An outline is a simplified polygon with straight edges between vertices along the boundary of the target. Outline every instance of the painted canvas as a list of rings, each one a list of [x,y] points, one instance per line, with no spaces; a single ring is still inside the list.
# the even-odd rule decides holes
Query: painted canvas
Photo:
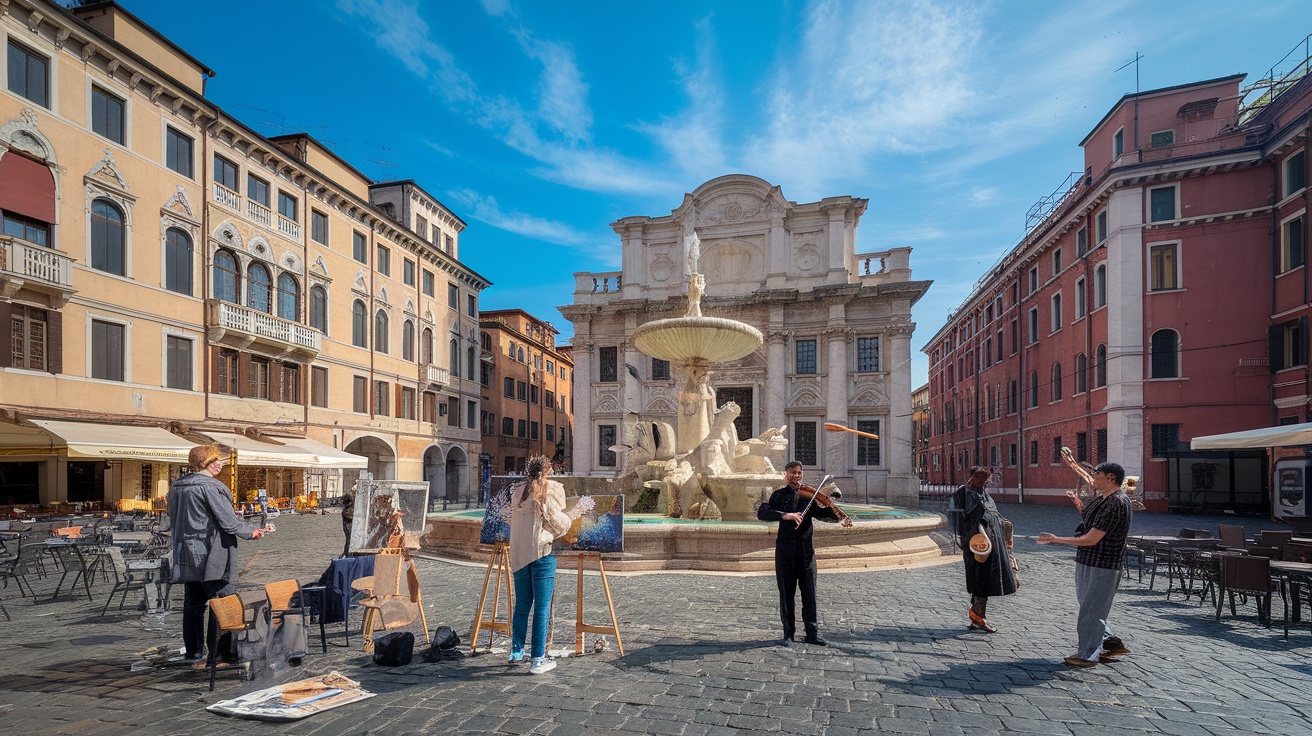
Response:
[[[624,550],[623,537],[624,495],[594,495],[595,507],[578,518],[567,533],[556,544],[567,550],[609,553],[618,553]]]
[[[351,551],[375,550],[387,547],[392,535],[406,535],[407,545],[416,544],[424,529],[429,485],[425,482],[381,481],[362,478],[356,484],[354,515],[351,538]]]
[[[510,520],[511,490],[514,485],[525,480],[524,476],[492,476],[490,479],[489,494],[480,532],[480,544],[492,545],[498,542],[508,542],[510,537]]]

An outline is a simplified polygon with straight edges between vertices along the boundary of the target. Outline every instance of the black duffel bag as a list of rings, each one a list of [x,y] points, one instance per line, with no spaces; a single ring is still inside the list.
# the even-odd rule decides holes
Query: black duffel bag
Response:
[[[386,666],[401,666],[410,664],[413,654],[415,638],[413,633],[407,632],[393,632],[381,636],[375,639],[374,644],[373,660],[375,664]]]
[[[456,648],[460,645],[460,638],[450,626],[442,625],[435,629],[432,636],[432,643],[428,650],[423,654],[423,661],[430,663],[436,662],[443,659],[463,657],[463,653]]]

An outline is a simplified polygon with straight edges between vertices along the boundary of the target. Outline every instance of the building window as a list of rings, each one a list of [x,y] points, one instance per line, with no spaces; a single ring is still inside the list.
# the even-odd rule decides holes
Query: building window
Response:
[[[355,300],[352,306],[352,344],[357,347],[368,348],[368,331],[367,312],[364,303],[359,300]]]
[[[1150,222],[1168,221],[1176,219],[1176,200],[1177,186],[1172,186],[1149,189],[1150,205]]]
[[[384,246],[380,245],[376,249],[376,268],[379,273],[385,276],[390,276],[390,249]]]
[[[166,336],[166,387],[174,389],[189,390],[193,389],[193,379],[192,358],[193,340],[174,336]]]
[[[1033,344],[1037,342],[1039,338],[1039,317],[1037,307],[1032,307],[1028,313],[1028,344]]]
[[[1105,387],[1107,382],[1107,353],[1105,345],[1101,344],[1096,347],[1094,372],[1095,388]]]
[[[109,93],[97,86],[92,85],[92,130],[101,136],[121,145],[125,144],[125,105],[123,100]]]
[[[239,355],[235,350],[221,349],[218,354],[216,370],[216,384],[214,389],[216,393],[237,396],[239,392]]]
[[[1034,466],[1038,466],[1039,444],[1037,440],[1031,440],[1030,444],[1029,461],[1029,465]]]
[[[460,350],[458,340],[452,339],[449,344],[449,369],[453,377],[460,377]]]
[[[545,427],[545,438],[547,442],[555,443],[556,439],[556,429],[555,425],[547,424]]]
[[[1076,356],[1075,364],[1076,374],[1076,379],[1075,394],[1086,393],[1088,389],[1088,378],[1087,374],[1088,368],[1088,360],[1086,354],[1081,353]]]
[[[414,322],[408,319],[403,322],[402,335],[402,359],[409,361],[414,361],[415,333]]]
[[[1151,337],[1151,378],[1174,378],[1179,376],[1178,356],[1179,344],[1179,336],[1174,330],[1168,329],[1155,331]]]
[[[1077,253],[1077,257],[1085,255],[1088,250],[1088,226],[1078,229],[1076,237]]]
[[[490,367],[485,363],[480,363],[479,369],[480,383],[483,387],[490,387],[491,383],[491,374]]]
[[[857,338],[857,372],[876,372],[880,371],[879,356],[879,338],[875,337]]]
[[[309,316],[310,326],[327,335],[327,300],[326,289],[319,285],[311,286],[309,297]]]
[[[429,328],[425,328],[421,334],[421,362],[427,365],[434,364],[433,354],[435,346],[433,331]]]
[[[1270,330],[1271,342],[1270,364],[1273,370],[1281,370],[1307,364],[1307,339],[1308,317],[1302,318],[1271,326]]]
[[[176,228],[169,228],[165,235],[165,289],[190,296],[193,290],[193,247],[191,239],[185,232]]]
[[[516,396],[517,400],[527,402],[527,384],[523,381],[516,381]]]
[[[353,376],[353,411],[357,413],[368,413],[368,378],[361,376]]]
[[[11,304],[10,328],[11,338],[11,366],[17,368],[38,371],[47,371],[48,342],[50,338],[48,311],[18,304]]]
[[[1284,195],[1288,196],[1306,187],[1306,157],[1305,152],[1301,151],[1286,159],[1284,163]]]
[[[877,466],[881,464],[880,449],[880,440],[857,435],[857,466]],[[858,431],[879,435],[880,431],[880,420],[856,420]]]
[[[1180,423],[1170,424],[1151,424],[1151,447],[1152,457],[1159,458],[1172,456],[1176,453],[1179,443],[1179,437]]]
[[[535,404],[539,403],[538,385],[528,385],[529,393],[529,403]]]
[[[554,410],[556,407],[555,395],[553,391],[549,390],[544,390],[544,405],[546,408]]]
[[[1008,465],[1013,467],[1017,465],[1018,461],[1018,448],[1016,443],[1010,443],[1008,446]]]
[[[1053,275],[1055,276],[1059,274],[1062,268],[1062,248],[1054,248],[1052,255],[1052,261]],[[1082,228],[1080,232],[1085,232]]]
[[[602,467],[616,467],[616,453],[611,449],[616,443],[616,425],[599,425],[598,430],[598,465]]]
[[[424,295],[431,297],[435,297],[435,274],[432,272],[425,269],[422,273],[422,290]]]
[[[478,363],[477,356],[477,349],[473,346],[469,346],[466,351],[467,357],[467,371],[465,377],[471,380],[473,380]]]
[[[466,427],[471,429],[477,427],[478,407],[476,402],[469,399],[466,403]]]
[[[271,192],[269,183],[253,175],[248,174],[248,178],[247,195],[249,199],[267,208],[271,206]]]
[[[95,269],[118,275],[125,275],[125,230],[123,213],[116,205],[104,199],[97,199],[92,202],[90,221],[91,266]]]
[[[278,210],[280,215],[289,220],[296,221],[298,218],[297,212],[298,208],[298,202],[296,198],[280,190],[278,193]]]
[[[383,381],[375,381],[374,386],[373,406],[374,414],[380,416],[389,416],[390,412],[388,406],[390,402],[390,383]]]
[[[817,374],[817,349],[816,340],[812,339],[796,340],[795,349],[795,374]]]
[[[618,361],[617,347],[613,346],[607,346],[598,348],[599,358],[599,382],[618,382],[617,360]]]
[[[1054,363],[1051,372],[1051,400],[1054,402],[1061,401],[1063,397],[1062,378],[1062,368],[1060,363]]]
[[[1086,316],[1086,296],[1085,289],[1086,283],[1084,279],[1080,277],[1075,284],[1076,308],[1076,316],[1077,320]]]
[[[1095,268],[1094,279],[1094,309],[1100,308],[1106,305],[1106,296],[1107,292],[1106,281],[1106,269],[1105,264],[1101,264]]]
[[[216,183],[235,193],[239,193],[238,175],[238,167],[234,163],[223,157],[216,154],[214,157],[214,178]]]
[[[49,224],[6,211],[3,215],[3,234],[30,242],[37,245],[49,247]]]
[[[514,398],[515,388],[515,380],[510,377],[505,377],[503,380],[503,392],[505,397],[510,398]]]
[[[794,440],[795,444],[794,459],[804,465],[813,466],[817,464],[817,422],[809,421],[794,422]]]
[[[509,417],[504,417],[502,420],[502,435],[507,436],[513,436],[514,430],[514,419]]]
[[[1124,152],[1124,131],[1122,127],[1114,133],[1112,141],[1112,153],[1113,159],[1119,158]]]
[[[277,400],[286,403],[300,403],[301,373],[299,365],[284,362],[280,367],[280,392]]]
[[[669,361],[656,358],[652,358],[651,376],[652,380],[669,380],[670,376],[670,365]],[[548,372],[553,372],[549,367]]]
[[[310,218],[311,222],[310,234],[313,241],[326,246],[329,245],[329,220],[327,215],[316,210],[312,209]]]
[[[1062,440],[1060,436],[1054,436],[1052,439],[1052,454],[1050,462],[1053,464],[1059,464],[1061,461]]]
[[[352,251],[353,259],[362,264],[367,264],[367,240],[364,234],[357,231],[353,231],[353,238]]]
[[[1172,290],[1179,288],[1178,269],[1177,244],[1151,245],[1149,251],[1150,255],[1150,291]]]
[[[277,306],[278,316],[286,320],[297,321],[299,317],[299,284],[291,274],[284,273],[279,275],[277,282]]]
[[[1050,300],[1050,305],[1051,309],[1050,320],[1051,331],[1056,332],[1062,328],[1062,296],[1060,292],[1052,296]]]
[[[49,108],[49,60],[45,57],[37,54],[10,40],[8,44],[7,66],[8,70],[8,90],[43,107]]]
[[[444,251],[448,254],[454,254],[454,240],[452,236],[447,233],[444,237]]]
[[[247,277],[247,307],[266,313],[272,313],[272,283],[270,273],[266,267],[258,263],[254,263],[248,268]]]
[[[1100,244],[1106,240],[1108,235],[1108,211],[1104,209],[1097,214],[1095,221],[1096,225],[1096,234],[1097,242]]]
[[[1028,292],[1031,294],[1038,290],[1039,284],[1037,265],[1029,270],[1029,288]]]
[[[539,423],[536,421],[531,421],[529,427],[529,439],[535,441],[539,439]]]
[[[1029,393],[1028,408],[1033,409],[1038,407],[1039,401],[1039,379],[1037,371],[1031,371],[1029,381]]]
[[[1156,148],[1170,146],[1174,144],[1174,130],[1167,130],[1151,133],[1150,136],[1150,148]]]
[[[403,283],[411,287],[415,286],[416,272],[416,263],[412,260],[407,258],[403,260]]]
[[[467,294],[467,312],[468,316],[475,317],[477,316],[477,304],[475,294]]]
[[[1305,223],[1305,215],[1301,215],[1284,223],[1282,229],[1281,271],[1285,272],[1305,265],[1305,236],[1306,232]]]
[[[389,352],[389,320],[386,312],[380,309],[375,313],[374,330],[374,348],[375,352],[385,354]]]
[[[452,309],[458,309],[459,293],[458,285],[449,282],[448,287],[448,306]]]
[[[410,387],[401,387],[401,399],[400,414],[399,418],[415,420],[415,402],[416,396],[415,389]]]
[[[1075,456],[1077,461],[1084,462],[1088,460],[1088,444],[1086,432],[1077,432],[1076,437],[1076,443]]]
[[[416,215],[416,220],[415,231],[422,238],[427,239],[429,232],[427,219],[420,215]]]
[[[313,406],[322,407],[328,407],[328,372],[327,368],[319,366],[312,366],[311,371],[311,391],[310,402]]]
[[[247,391],[244,396],[248,398],[256,398],[266,400],[270,398],[269,386],[270,372],[270,361],[264,358],[252,357],[247,365]]]
[[[170,126],[166,126],[166,167],[188,178],[193,178],[193,157],[194,141],[191,137],[184,134]]]
[[[1107,462],[1107,429],[1095,429],[1095,449],[1096,453],[1094,459],[1095,463]]]

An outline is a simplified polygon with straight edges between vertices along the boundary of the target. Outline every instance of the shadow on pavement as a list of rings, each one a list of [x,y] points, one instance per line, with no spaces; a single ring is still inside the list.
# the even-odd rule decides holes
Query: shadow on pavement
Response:
[[[978,694],[984,692],[1010,692],[1032,688],[1049,680],[1059,673],[1072,670],[1059,660],[1033,658],[1029,659],[969,663],[952,665],[941,671],[928,672],[908,679],[887,677],[873,678],[887,687],[921,695],[928,690]]]
[[[719,640],[713,641],[704,640],[687,643],[659,643],[629,653],[615,660],[615,665],[622,669],[645,667],[662,662],[687,661],[696,660],[712,655],[776,647],[779,640],[770,639],[761,641],[740,641],[736,642]]]

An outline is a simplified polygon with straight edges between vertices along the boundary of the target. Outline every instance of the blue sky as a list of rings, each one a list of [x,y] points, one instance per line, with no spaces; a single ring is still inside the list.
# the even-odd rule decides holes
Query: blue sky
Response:
[[[629,215],[665,216],[702,182],[727,173],[750,173],[777,184],[793,202],[849,194],[871,200],[858,232],[858,252],[910,245],[914,276],[935,283],[914,309],[913,382],[925,381],[927,361],[919,351],[982,273],[1021,238],[1027,209],[1083,165],[1078,143],[1119,97],[1135,88],[1134,66],[1116,71],[1141,52],[1140,85],[1145,90],[1245,72],[1255,80],[1312,32],[1312,5],[1305,0],[1269,0],[1240,4],[1202,0],[1169,9],[1157,3],[1106,1],[1096,3],[920,1],[559,2],[390,0],[229,0],[219,5],[158,0],[119,0],[127,8],[219,73],[208,86],[209,97],[264,135],[308,131],[375,180],[414,178],[470,224],[461,237],[461,259],[495,283],[482,296],[483,309],[521,307],[571,333],[556,307],[572,302],[573,272],[618,270],[619,242],[608,223]]]

